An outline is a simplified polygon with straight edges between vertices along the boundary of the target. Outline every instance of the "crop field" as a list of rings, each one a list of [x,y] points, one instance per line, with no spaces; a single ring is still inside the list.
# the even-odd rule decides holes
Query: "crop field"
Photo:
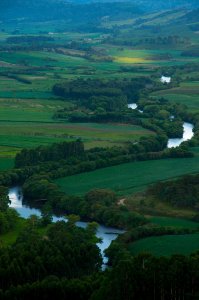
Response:
[[[130,126],[120,125],[109,125],[90,123],[77,123],[73,124],[69,123],[47,123],[33,122],[35,123],[27,122],[10,122],[4,122],[2,127],[0,129],[0,146],[19,147],[32,147],[37,146],[40,144],[45,144],[79,138],[88,142],[91,141],[104,141],[116,143],[120,143],[125,142],[129,140],[133,141],[139,139],[141,136],[153,134],[153,133],[138,126],[128,125]]]
[[[193,82],[183,82],[180,86],[180,87],[164,90],[154,93],[153,92],[153,96],[163,97],[167,99],[172,102],[179,103],[183,104],[187,106],[189,110],[194,112],[198,111],[199,103],[199,81],[195,81]]]
[[[129,249],[131,253],[135,255],[141,252],[147,252],[152,254],[156,256],[168,256],[176,254],[180,254],[187,255],[194,252],[198,251],[199,247],[199,234],[186,234],[184,235],[169,235],[157,237],[151,237],[139,240],[129,245]]]
[[[0,171],[2,171],[13,168],[14,164],[14,159],[12,158],[7,158],[3,157],[3,158],[1,157],[2,155],[5,156],[5,152],[2,151],[2,148],[0,148]]]
[[[142,136],[146,136],[154,133],[139,126],[117,124],[113,124],[75,123],[71,124],[56,121],[53,117],[55,111],[64,107],[69,107],[70,103],[57,100],[17,99],[0,99],[0,151],[0,157],[13,157],[22,147],[35,147],[41,145],[50,144],[56,142],[67,141],[80,138],[85,142],[87,148],[98,146],[108,146],[116,144],[121,144],[129,140],[133,141],[138,139]]]
[[[191,221],[185,219],[169,217],[149,217],[150,222],[152,222],[154,224],[165,227],[185,228],[192,229],[197,228],[195,229],[199,228],[199,223]]]
[[[99,188],[107,188],[111,189],[115,191],[120,195],[128,195],[145,189],[149,185],[161,180],[165,180],[175,178],[184,174],[199,172],[199,157],[197,156],[193,158],[181,159],[179,164],[179,159],[169,159],[150,161],[137,162],[125,164],[120,165],[101,169],[91,172],[81,174],[63,178],[56,180],[56,183],[68,194],[84,194],[92,189]]]

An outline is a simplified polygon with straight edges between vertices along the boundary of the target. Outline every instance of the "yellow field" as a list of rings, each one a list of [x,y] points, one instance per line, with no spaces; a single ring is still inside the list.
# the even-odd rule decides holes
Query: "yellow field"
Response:
[[[146,63],[146,59],[145,58],[137,57],[116,57],[118,56],[114,57],[115,62],[121,63],[125,63],[129,64],[134,63],[136,64],[137,62],[137,64],[142,63]],[[149,62],[148,59],[147,62]]]

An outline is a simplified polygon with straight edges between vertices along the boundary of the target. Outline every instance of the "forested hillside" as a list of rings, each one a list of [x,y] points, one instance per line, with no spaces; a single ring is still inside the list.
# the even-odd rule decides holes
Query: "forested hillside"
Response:
[[[133,0],[117,1],[89,1],[74,0],[70,1],[62,0],[38,0],[34,1],[32,0],[18,0],[14,1],[8,0],[2,0],[0,4],[0,18],[6,19],[13,18],[29,18],[37,20],[64,18],[65,19],[71,19],[74,21],[80,19],[85,22],[94,21],[94,22],[99,21],[102,17],[107,17],[115,19],[123,19],[142,14],[146,12],[172,9],[183,7],[190,9],[194,9],[199,7],[199,2],[196,0],[186,1],[188,0],[178,0],[166,1],[160,0],[156,1],[148,0],[141,0],[137,1]]]

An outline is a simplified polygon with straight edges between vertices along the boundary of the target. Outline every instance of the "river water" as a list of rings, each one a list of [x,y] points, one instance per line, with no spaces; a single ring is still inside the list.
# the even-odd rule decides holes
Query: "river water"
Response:
[[[159,80],[163,83],[167,83],[168,85],[171,81],[171,77],[169,77],[162,75],[161,79]]]
[[[31,215],[34,215],[41,216],[41,212],[39,209],[31,208],[24,204],[23,201],[23,197],[22,192],[20,187],[14,187],[9,189],[9,198],[11,202],[10,207],[15,208],[21,217],[28,219]],[[104,250],[108,248],[110,246],[111,242],[117,238],[118,234],[120,234],[124,233],[124,231],[109,227],[103,226],[104,225],[99,225],[97,229],[97,231],[96,236],[100,238],[101,238],[102,242],[97,244],[100,250],[103,257],[103,263],[106,264],[108,260],[105,256],[104,254]],[[84,222],[80,221],[75,224],[79,227],[84,228],[88,227],[87,226],[88,222]],[[66,221],[66,218],[62,217],[53,216],[53,222],[59,221],[63,220]]]
[[[174,148],[180,146],[180,145],[182,142],[190,140],[194,135],[193,128],[194,130],[194,128],[193,124],[185,122],[183,125],[184,132],[183,133],[183,137],[181,138],[173,138],[168,140],[168,142],[167,147],[170,148]]]
[[[136,103],[130,103],[132,104],[128,104],[128,108],[135,109],[138,107]]]

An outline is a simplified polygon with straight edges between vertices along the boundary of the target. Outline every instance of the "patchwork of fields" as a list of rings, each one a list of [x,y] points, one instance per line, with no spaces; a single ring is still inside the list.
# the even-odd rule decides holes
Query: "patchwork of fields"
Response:
[[[23,99],[0,99],[0,125],[0,157],[13,157],[21,148],[28,147],[35,147],[41,145],[50,144],[56,142],[67,141],[80,138],[84,141],[87,148],[98,146],[110,146],[116,144],[121,144],[127,141],[136,141],[142,136],[147,136],[155,133],[138,126],[117,124],[73,123],[59,122],[53,119],[53,115],[56,110],[65,107],[69,107],[70,103],[57,100],[45,100],[31,99],[27,100]]]
[[[181,83],[179,87],[168,89],[153,93],[153,96],[163,97],[174,103],[179,103],[187,106],[188,109],[193,112],[197,112],[199,107],[199,81],[195,81],[191,82],[185,82]]]
[[[55,112],[71,107],[71,103],[63,100],[53,94],[52,87],[57,83],[78,78],[99,78],[103,79],[149,77],[158,82],[164,71],[172,67],[183,66],[189,63],[199,63],[199,55],[183,55],[183,51],[199,45],[199,34],[186,24],[179,25],[178,21],[186,15],[186,9],[181,9],[174,11],[158,12],[134,18],[122,20],[111,20],[107,17],[101,21],[100,27],[102,31],[83,33],[79,29],[76,33],[71,25],[63,21],[33,22],[19,21],[17,29],[10,23],[1,25],[3,29],[0,34],[0,76],[0,172],[14,167],[14,156],[23,148],[28,148],[81,138],[85,144],[86,149],[97,147],[122,146],[128,141],[137,142],[140,137],[154,135],[154,133],[139,126],[121,124],[71,123],[53,118]],[[83,195],[90,190],[97,188],[112,189],[120,196],[135,195],[138,191],[143,191],[150,185],[157,182],[176,178],[185,174],[199,173],[199,148],[193,148],[194,157],[185,159],[168,159],[134,162],[101,169],[59,179],[55,181],[67,195]],[[191,234],[145,238],[129,245],[130,252],[134,255],[140,252],[149,252],[155,255],[188,254],[199,249],[199,234]],[[199,111],[199,70],[191,74],[185,74],[178,70],[175,75],[175,87],[155,92],[149,95],[155,97],[163,97],[174,103],[178,103],[186,105],[189,111],[195,113]],[[183,219],[164,217],[155,217],[147,215],[152,224],[168,227],[195,229],[199,228],[198,223]],[[46,44],[29,45],[24,42],[17,44],[9,44],[7,38],[24,38],[25,34],[33,37],[41,35],[45,38],[53,38]],[[18,233],[24,228],[24,221],[20,220],[14,232],[10,232],[0,237],[6,245],[14,242]],[[187,75],[192,76],[194,80],[188,79]],[[182,38],[177,36],[183,31]],[[8,46],[14,47],[11,51]]]

